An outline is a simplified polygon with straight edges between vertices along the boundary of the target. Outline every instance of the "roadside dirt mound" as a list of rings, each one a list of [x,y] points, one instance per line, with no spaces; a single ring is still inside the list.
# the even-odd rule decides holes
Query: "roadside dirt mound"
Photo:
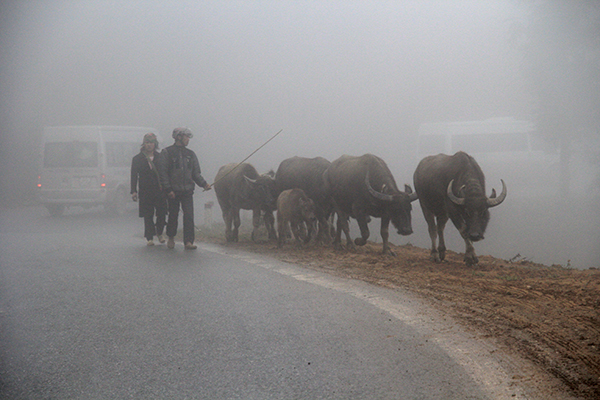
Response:
[[[429,251],[409,245],[391,247],[398,257],[385,256],[380,253],[382,245],[370,243],[352,252],[336,250],[329,246],[313,245],[301,248],[290,243],[279,250],[274,243],[256,243],[240,238],[240,242],[227,245],[252,252],[267,254],[287,262],[300,264],[306,267],[349,278],[358,279],[389,288],[404,288],[431,301],[434,306],[451,313],[467,326],[477,330],[484,336],[494,338],[498,343],[530,360],[562,381],[579,398],[600,399],[600,269],[579,270],[569,269],[559,266],[546,266],[529,262],[511,262],[487,256],[479,256],[479,264],[468,268],[462,260],[462,255],[448,251],[445,262],[437,264],[430,261]],[[226,245],[224,239],[204,236],[203,240]]]

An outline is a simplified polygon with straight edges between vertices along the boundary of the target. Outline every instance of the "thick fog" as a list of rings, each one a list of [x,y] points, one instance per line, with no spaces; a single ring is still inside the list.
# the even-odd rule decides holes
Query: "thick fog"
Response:
[[[419,158],[416,145],[419,125],[430,122],[480,120],[503,117],[534,121],[537,111],[535,97],[523,71],[522,32],[536,2],[518,1],[276,1],[24,1],[0,2],[0,120],[1,198],[4,203],[34,202],[41,134],[43,126],[76,125],[119,125],[156,127],[161,134],[163,147],[172,143],[171,132],[175,126],[188,126],[195,135],[189,146],[198,154],[204,177],[211,183],[220,165],[240,161],[282,128],[282,133],[249,160],[261,173],[276,168],[282,160],[292,156],[336,158],[343,154],[375,153],[387,162],[400,187],[410,183]],[[475,245],[477,253],[509,258],[517,254],[541,262],[582,267],[600,266],[598,208],[591,205],[596,165],[578,157],[577,149],[589,146],[573,144],[573,156],[589,174],[576,174],[570,179],[579,194],[566,200],[556,195],[558,184],[546,202],[538,192],[511,201],[510,194],[524,191],[504,175],[510,192],[506,203],[491,211],[492,218],[484,241]],[[415,233],[409,237],[393,237],[391,242],[430,246],[419,204],[414,203],[413,222]],[[465,251],[453,226],[447,226],[451,250]],[[496,171],[487,171],[489,192],[500,185]],[[215,201],[214,193],[196,193],[196,202]],[[586,206],[572,207],[570,203],[581,198]],[[376,239],[379,221],[370,225]],[[590,132],[596,143],[599,133]]]

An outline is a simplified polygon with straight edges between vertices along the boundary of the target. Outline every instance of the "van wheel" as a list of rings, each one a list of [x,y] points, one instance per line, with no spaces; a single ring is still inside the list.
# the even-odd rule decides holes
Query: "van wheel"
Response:
[[[65,208],[65,206],[63,205],[57,205],[51,204],[53,205],[48,204],[50,205],[46,205],[46,207],[48,210],[51,216],[56,217],[62,216],[64,212]]]

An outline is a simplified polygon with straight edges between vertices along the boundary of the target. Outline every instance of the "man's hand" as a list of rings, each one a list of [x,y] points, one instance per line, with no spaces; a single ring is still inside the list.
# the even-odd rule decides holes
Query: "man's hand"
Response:
[[[204,191],[206,191],[211,190],[212,186],[211,185],[207,183],[204,187]]]
[[[138,198],[138,196],[137,192],[135,192],[131,194],[132,200],[135,202],[137,202]]]
[[[176,199],[174,198],[176,197],[174,191],[169,191],[171,192],[167,193],[168,198],[172,199]]]

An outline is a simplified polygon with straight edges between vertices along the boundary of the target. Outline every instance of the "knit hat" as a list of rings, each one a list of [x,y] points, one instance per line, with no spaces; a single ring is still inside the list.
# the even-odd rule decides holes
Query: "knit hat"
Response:
[[[153,143],[155,144],[155,148],[158,149],[159,145],[159,143],[157,137],[154,133],[148,133],[144,135],[143,139],[142,146],[146,143]]]
[[[185,127],[178,127],[173,130],[172,136],[175,140],[177,137],[177,136],[182,135],[188,136],[190,138],[194,137],[190,129]]]

